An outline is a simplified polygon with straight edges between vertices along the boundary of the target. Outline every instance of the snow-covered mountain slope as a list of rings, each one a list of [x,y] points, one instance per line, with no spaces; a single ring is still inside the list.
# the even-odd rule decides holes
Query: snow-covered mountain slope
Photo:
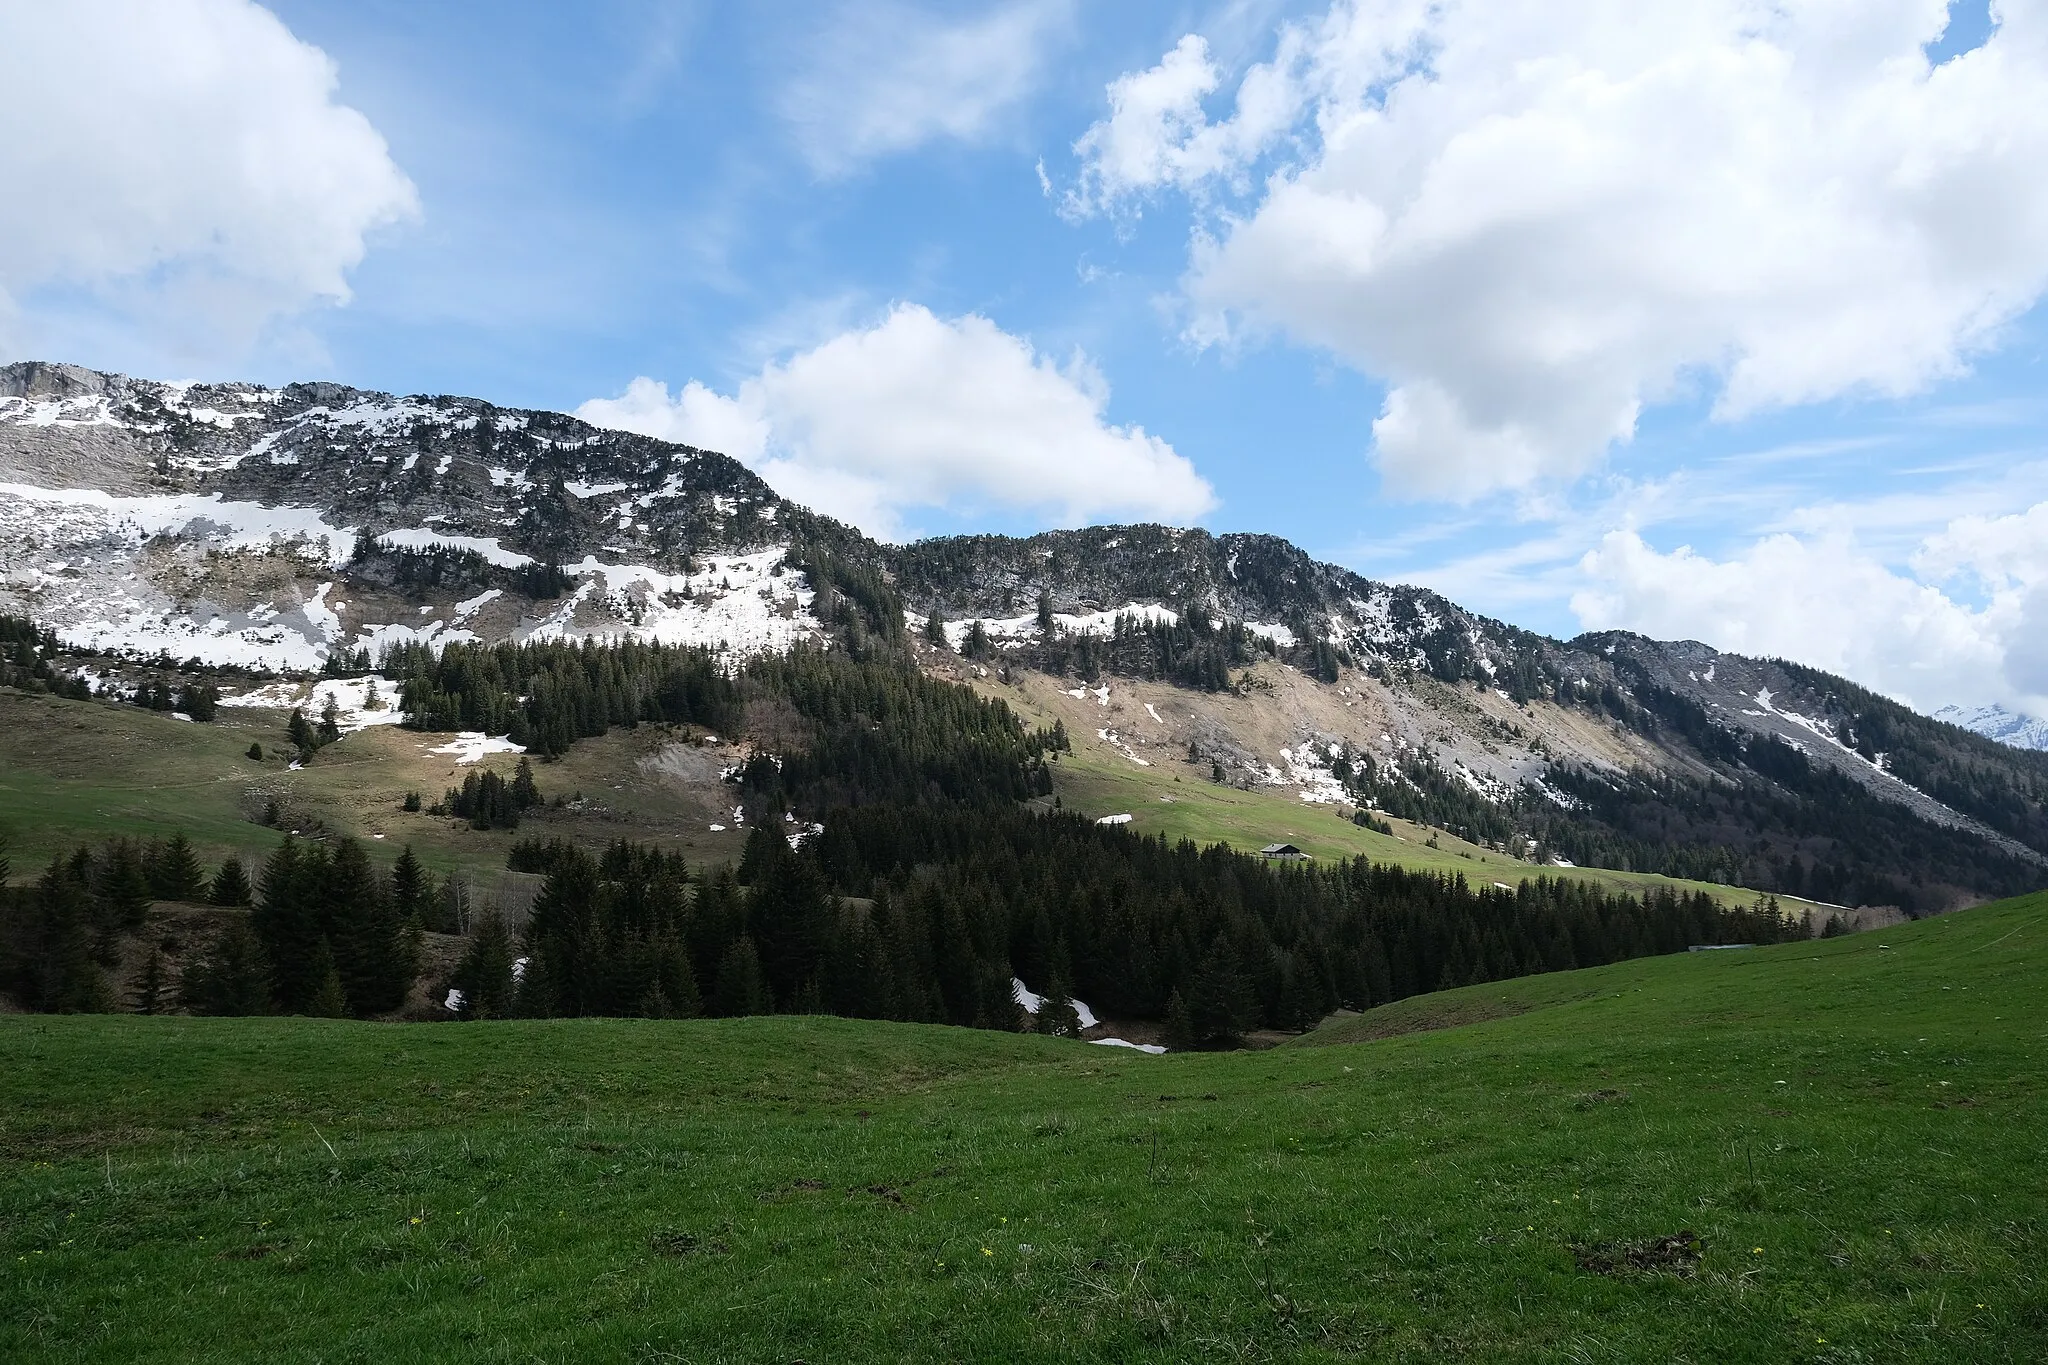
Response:
[[[2048,721],[2009,711],[1999,704],[1972,707],[1948,706],[1935,712],[1934,717],[2014,748],[2032,751],[2048,751]]]
[[[793,539],[843,541],[853,533],[783,502],[767,485],[726,456],[591,427],[561,414],[502,409],[473,399],[375,394],[322,383],[264,387],[162,383],[29,362],[0,368],[0,607],[37,617],[78,646],[272,668],[316,668],[335,650],[376,649],[394,641],[630,634],[751,651],[782,648],[816,633],[809,588],[782,563]]]
[[[1564,858],[1810,894],[1936,907],[2038,884],[2048,863],[2048,757],[1979,738],[1812,669],[1614,632],[1560,642],[1475,614],[1426,589],[1370,581],[1274,537],[1137,525],[884,546],[791,503],[728,457],[469,398],[380,395],[332,385],[169,384],[30,362],[0,368],[0,612],[31,616],[72,645],[111,654],[303,671],[399,643],[635,636],[753,653],[874,630],[893,642],[900,609],[922,667],[994,688],[1024,674],[1075,738],[1134,768],[1186,763],[1199,780],[1294,792],[1317,805],[1395,803],[1425,822]]]

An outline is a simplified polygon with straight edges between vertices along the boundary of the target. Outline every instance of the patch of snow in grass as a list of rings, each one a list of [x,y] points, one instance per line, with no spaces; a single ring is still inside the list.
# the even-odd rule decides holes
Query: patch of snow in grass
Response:
[[[475,764],[491,753],[524,753],[524,747],[511,742],[508,737],[492,737],[479,732],[459,732],[451,743],[426,750],[432,754],[453,756],[459,765]]]
[[[1137,755],[1131,745],[1122,739],[1114,729],[1102,728],[1097,731],[1098,738],[1115,749],[1135,765],[1142,767],[1151,767],[1151,762]]]
[[[1138,1051],[1145,1054],[1158,1055],[1165,1054],[1168,1049],[1159,1045],[1134,1043],[1123,1039],[1110,1037],[1106,1038],[1087,1040],[1094,1045],[1119,1047]]]
[[[1119,813],[1098,818],[1093,822],[1097,825],[1109,826],[1127,824],[1131,822],[1133,817],[1130,813]]]
[[[310,719],[318,720],[330,698],[336,703],[338,727],[347,735],[376,725],[399,724],[403,718],[398,708],[399,684],[387,678],[373,675],[359,678],[323,679],[314,682],[278,681],[219,699],[222,707],[260,707],[284,710],[302,708]],[[376,709],[369,708],[368,701],[373,688],[383,705]]]

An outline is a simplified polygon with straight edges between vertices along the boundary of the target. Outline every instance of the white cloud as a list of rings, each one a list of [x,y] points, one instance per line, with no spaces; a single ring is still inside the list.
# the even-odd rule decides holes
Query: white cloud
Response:
[[[316,303],[348,299],[347,272],[364,256],[367,233],[418,214],[415,189],[390,158],[383,138],[359,112],[335,103],[336,70],[324,53],[297,40],[273,14],[246,0],[0,0],[0,245],[0,352],[62,343],[93,329],[143,336],[163,353],[225,363],[241,353],[269,321]]]
[[[1716,559],[1683,546],[1666,554],[1653,549],[1634,530],[1611,531],[1580,563],[1587,585],[1572,597],[1572,607],[1586,629],[1625,628],[1658,638],[1694,638],[1732,652],[1785,657],[1842,674],[1923,708],[1998,701],[2033,715],[2048,711],[2048,554],[2048,502],[2011,516],[1958,518],[1924,540],[1908,571],[1888,566],[1844,530],[1810,537],[1771,535],[1726,558]]]
[[[1111,212],[1172,187],[1203,198],[1263,174],[1256,201],[1197,230],[1184,290],[1200,341],[1271,331],[1329,350],[1390,386],[1374,432],[1378,465],[1397,491],[1458,499],[1583,473],[1633,430],[1641,408],[1704,386],[1723,418],[1846,395],[1910,393],[1959,370],[2048,289],[2048,19],[2042,0],[2002,0],[1994,33],[1980,48],[1931,68],[1922,50],[1946,25],[1945,0],[1706,0],[1650,7],[1577,0],[1340,0],[1320,21],[1283,27],[1274,56],[1240,80],[1229,117],[1211,122],[1202,104],[1223,82],[1199,37],[1183,39],[1158,66],[1112,83],[1109,116],[1081,137],[1082,179],[1063,201],[1070,212]]]
[[[814,169],[824,175],[842,175],[877,157],[905,151],[937,139],[974,141],[989,135],[998,117],[1032,92],[1043,70],[1050,42],[1069,21],[1072,0],[1010,0],[964,20],[948,22],[918,7],[882,0],[843,5],[820,32],[805,66],[782,94],[781,111]]]
[[[590,400],[577,411],[587,421],[726,452],[748,463],[786,495],[887,539],[903,535],[903,515],[912,508],[997,506],[1046,513],[1068,524],[1118,514],[1186,522],[1216,505],[1211,488],[1171,446],[1137,426],[1117,427],[1104,421],[1108,385],[1084,356],[1062,366],[978,314],[943,320],[921,306],[901,304],[872,327],[850,330],[762,370],[726,397],[693,380],[672,398],[666,385],[640,377],[617,399]]]

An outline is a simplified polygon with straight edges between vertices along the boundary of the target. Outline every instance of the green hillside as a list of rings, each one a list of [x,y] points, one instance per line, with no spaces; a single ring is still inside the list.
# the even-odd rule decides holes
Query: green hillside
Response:
[[[1595,868],[1562,869],[1537,865],[1469,842],[1447,832],[1401,820],[1387,820],[1395,832],[1390,836],[1356,825],[1332,806],[1304,803],[1295,790],[1246,790],[1207,781],[1198,769],[1177,763],[1142,769],[1085,746],[1063,756],[1053,767],[1056,789],[1066,807],[1093,817],[1129,813],[1131,828],[1139,833],[1254,850],[1273,842],[1291,842],[1318,859],[1365,857],[1374,862],[1464,877],[1481,886],[1496,882],[1512,885],[1532,876],[1560,876],[1597,885],[1607,891],[1642,896],[1659,890],[1708,892],[1725,905],[1746,906],[1757,900],[1757,891],[1648,873]],[[1811,906],[1822,917],[1827,909],[1795,897],[1780,896],[1779,903],[1794,915]]]
[[[0,1359],[57,1360],[1074,1360],[2039,1361],[2048,1350],[2048,1286],[2044,1286],[2048,897],[2036,896],[1855,938],[1643,961],[1409,1000],[1266,1053],[1165,1056],[986,1032],[802,1018],[672,1023],[599,1020],[404,1027],[307,1021],[10,1016],[0,1020]]]

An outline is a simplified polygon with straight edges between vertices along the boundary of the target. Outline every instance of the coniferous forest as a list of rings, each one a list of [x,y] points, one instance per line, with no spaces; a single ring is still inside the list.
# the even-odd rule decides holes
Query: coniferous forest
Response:
[[[1538,878],[1511,890],[1371,864],[1277,865],[1221,847],[1172,846],[1042,808],[1056,736],[1028,730],[1003,703],[925,676],[889,653],[802,649],[727,672],[706,651],[634,644],[468,646],[395,654],[412,725],[510,730],[545,755],[615,725],[661,722],[731,729],[745,719],[777,726],[781,744],[730,774],[753,830],[737,868],[691,869],[679,855],[619,842],[598,854],[556,838],[515,844],[509,866],[545,878],[528,919],[518,928],[484,914],[453,980],[463,1017],[814,1012],[992,1028],[1071,1027],[1073,998],[1112,1018],[1155,1021],[1177,1047],[1227,1046],[1255,1028],[1302,1029],[1338,1007],[1363,1008],[1438,988],[1674,951],[1702,942],[1767,942],[1809,932],[1768,905],[1729,911],[1704,895],[1617,896],[1577,882]],[[357,843],[290,840],[251,876],[235,865],[208,876],[182,844],[143,847],[120,841],[58,860],[6,905],[3,973],[14,997],[35,1009],[171,1008],[222,1014],[387,1015],[401,1007],[418,974],[423,929],[451,926],[431,880],[407,854],[379,869]],[[118,934],[140,927],[150,901],[205,899],[247,905],[176,985],[141,1003],[112,1000],[104,972]],[[512,825],[542,797],[530,763],[511,781],[474,774],[441,807],[481,827]],[[1014,1002],[1013,977],[1053,1002],[1033,1020]]]

